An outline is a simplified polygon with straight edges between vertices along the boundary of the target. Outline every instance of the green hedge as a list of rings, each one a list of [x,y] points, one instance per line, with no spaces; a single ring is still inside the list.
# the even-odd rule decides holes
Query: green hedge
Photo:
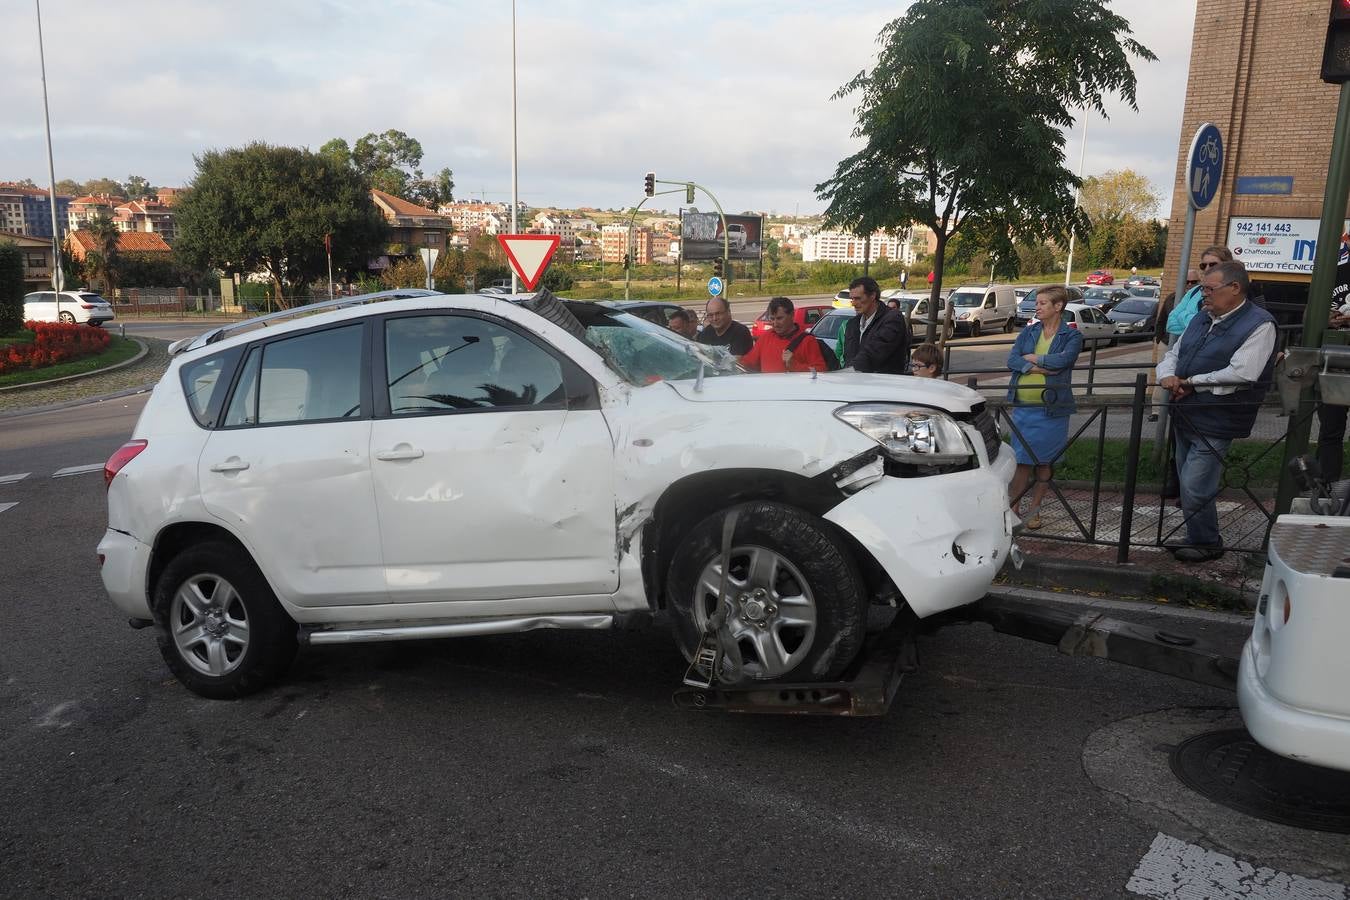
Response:
[[[17,245],[12,242],[0,243],[0,336],[12,334],[19,330],[23,321],[23,298],[25,294],[22,253]]]

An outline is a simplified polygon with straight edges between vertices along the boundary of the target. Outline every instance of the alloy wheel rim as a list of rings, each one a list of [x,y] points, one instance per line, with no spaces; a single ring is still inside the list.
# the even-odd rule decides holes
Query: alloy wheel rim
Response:
[[[198,673],[214,677],[221,677],[235,670],[242,663],[249,642],[249,625],[247,611],[239,593],[228,580],[216,574],[202,573],[185,580],[178,588],[171,603],[169,621],[170,631],[179,656]]]
[[[818,610],[810,587],[798,569],[785,556],[761,546],[745,545],[731,548],[726,588],[727,628],[740,649],[746,677],[763,680],[782,677],[797,667],[811,650],[817,628]],[[693,610],[695,623],[700,632],[704,632],[716,608],[722,577],[722,559],[719,554],[705,566],[696,583]]]

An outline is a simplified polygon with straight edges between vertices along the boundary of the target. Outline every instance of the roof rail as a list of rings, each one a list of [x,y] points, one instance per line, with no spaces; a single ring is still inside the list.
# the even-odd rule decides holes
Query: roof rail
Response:
[[[285,309],[229,324],[194,337],[170,343],[168,350],[170,356],[200,348],[216,342],[235,332],[309,314],[386,300],[436,296],[442,292],[418,288],[401,288],[348,297],[335,298]]]

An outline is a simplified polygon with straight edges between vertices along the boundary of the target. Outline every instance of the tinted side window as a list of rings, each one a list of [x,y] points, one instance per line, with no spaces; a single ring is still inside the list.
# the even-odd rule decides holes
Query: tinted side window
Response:
[[[328,420],[360,416],[361,412],[360,393],[363,325],[355,324],[268,343],[251,351],[227,412],[225,426]]]
[[[562,368],[554,357],[519,333],[492,322],[466,316],[434,315],[390,319],[385,325],[386,383],[393,415],[412,415],[443,411],[558,406],[565,402]]]
[[[228,384],[221,376],[231,371],[232,365],[240,357],[237,348],[185,364],[180,371],[184,395],[191,413],[199,425],[209,428],[214,422],[221,404],[220,397]]]

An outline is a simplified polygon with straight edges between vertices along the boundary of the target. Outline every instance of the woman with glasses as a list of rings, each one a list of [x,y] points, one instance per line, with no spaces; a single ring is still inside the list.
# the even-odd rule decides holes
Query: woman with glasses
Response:
[[[1201,308],[1202,298],[1198,283],[1188,290],[1175,305],[1167,320],[1166,330],[1169,344],[1174,342],[1186,329],[1190,321]],[[1198,269],[1198,276],[1203,277],[1205,273],[1222,262],[1229,262],[1235,258],[1228,248],[1221,246],[1210,246],[1202,252]]]
[[[1012,440],[1017,466],[1010,488],[1010,502],[1014,513],[1020,517],[1021,498],[1026,491],[1034,469],[1036,477],[1029,510],[1024,520],[1028,530],[1042,527],[1039,512],[1053,471],[1052,467],[1067,445],[1069,418],[1076,409],[1072,392],[1072,369],[1082,348],[1083,335],[1063,322],[1063,313],[1068,301],[1068,291],[1062,286],[1056,285],[1038,290],[1035,297],[1036,319],[1019,333],[1008,358],[1008,367],[1013,373],[1008,398],[1012,405]]]

